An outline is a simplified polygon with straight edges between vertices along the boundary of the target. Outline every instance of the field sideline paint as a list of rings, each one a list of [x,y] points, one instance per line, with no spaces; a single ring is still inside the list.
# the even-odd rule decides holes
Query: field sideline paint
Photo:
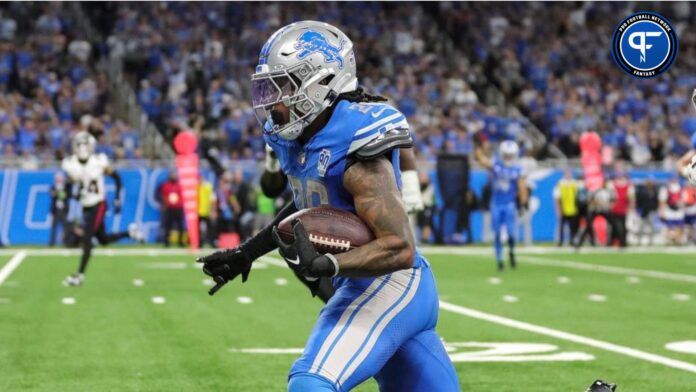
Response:
[[[500,316],[483,312],[446,302],[440,300],[440,309],[450,312],[485,321],[509,327],[555,338],[592,347],[646,361],[689,372],[696,373],[696,365],[689,363],[627,347],[550,328],[536,325]]]
[[[27,255],[27,251],[21,250],[14,255],[2,268],[0,271],[0,286],[23,261]]]

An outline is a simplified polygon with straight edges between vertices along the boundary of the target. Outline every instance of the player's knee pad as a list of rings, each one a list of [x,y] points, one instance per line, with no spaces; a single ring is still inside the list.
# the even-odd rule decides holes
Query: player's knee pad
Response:
[[[336,392],[337,390],[331,382],[319,375],[306,373],[291,375],[288,384],[287,392],[305,392],[309,391],[314,392]]]

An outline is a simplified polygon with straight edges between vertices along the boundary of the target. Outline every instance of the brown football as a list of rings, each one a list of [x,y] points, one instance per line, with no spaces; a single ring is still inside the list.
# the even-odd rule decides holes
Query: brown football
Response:
[[[371,241],[375,238],[368,226],[357,216],[350,212],[327,206],[320,206],[313,208],[303,209],[285,218],[278,226],[278,233],[282,240],[288,243],[294,241],[294,234],[292,228],[292,223],[296,218],[301,221],[311,241],[319,253],[329,253],[336,254],[345,252],[363,245]]]

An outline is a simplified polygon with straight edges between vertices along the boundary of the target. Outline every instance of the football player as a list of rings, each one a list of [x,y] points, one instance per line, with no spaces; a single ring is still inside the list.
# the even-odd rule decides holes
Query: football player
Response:
[[[217,252],[199,259],[204,265],[203,271],[217,282],[211,293],[239,275],[246,281],[253,261],[277,248],[295,273],[310,279],[330,277],[336,291],[321,312],[301,357],[294,363],[289,376],[288,391],[347,391],[371,377],[376,377],[382,391],[459,391],[457,376],[435,328],[438,310],[438,297],[430,265],[417,249],[400,190],[399,149],[412,144],[406,120],[399,111],[359,88],[352,42],[342,31],[326,23],[303,21],[286,26],[274,33],[262,48],[256,72],[252,77],[252,101],[267,144],[273,149],[293,191],[294,200],[278,214],[273,223],[237,248]],[[377,236],[372,242],[342,254],[318,254],[300,221],[293,222],[295,240],[284,244],[275,231],[277,223],[297,210],[324,204],[358,214]]]
[[[82,217],[83,223],[81,240],[82,246],[82,254],[77,272],[68,276],[62,283],[67,286],[80,286],[84,281],[84,274],[91,255],[93,245],[92,238],[96,237],[100,244],[104,245],[128,237],[141,242],[143,238],[137,226],[131,222],[128,231],[107,234],[105,229],[104,218],[106,210],[105,175],[111,176],[115,180],[117,197],[113,204],[115,214],[120,213],[121,203],[120,199],[121,179],[117,172],[110,167],[108,159],[105,154],[95,154],[96,138],[84,130],[76,134],[73,141],[73,155],[65,158],[62,163],[62,169],[66,172],[69,186],[76,184],[78,189],[75,195],[78,199],[82,207]]]
[[[416,158],[412,147],[400,148],[399,161],[401,169],[402,188],[401,186],[402,198],[408,212],[410,221],[413,226],[418,212],[422,211],[424,207],[416,165]],[[260,183],[262,191],[268,198],[277,198],[284,192],[287,185],[287,177],[282,171],[276,155],[272,148],[266,144],[266,152],[264,170],[260,178]],[[314,296],[318,296],[325,304],[335,291],[328,277],[309,281],[301,275],[296,275],[299,280],[308,287]],[[375,100],[382,101],[381,97],[375,97]]]
[[[691,161],[694,156],[696,156],[696,132],[691,135],[691,149],[688,151],[679,159],[678,164],[679,173],[689,181],[692,185],[696,186],[696,162],[692,163]],[[691,97],[692,105],[696,111],[696,89],[694,89]]]
[[[508,239],[509,262],[512,269],[516,267],[515,255],[514,251],[516,236],[517,201],[522,205],[526,205],[528,200],[528,190],[525,177],[522,168],[518,162],[519,148],[516,142],[507,139],[499,145],[499,158],[490,159],[480,148],[475,151],[477,161],[490,171],[490,177],[492,193],[490,206],[492,225],[494,232],[494,245],[496,262],[499,271],[504,271],[503,259],[502,226],[506,227]]]

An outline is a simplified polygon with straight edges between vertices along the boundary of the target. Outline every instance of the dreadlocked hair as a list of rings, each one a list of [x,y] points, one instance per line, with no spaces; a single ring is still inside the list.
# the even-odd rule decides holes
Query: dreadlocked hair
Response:
[[[350,102],[362,103],[365,102],[385,102],[389,100],[387,98],[379,95],[374,95],[366,92],[362,87],[358,87],[356,90],[339,94],[335,101],[346,100]]]

